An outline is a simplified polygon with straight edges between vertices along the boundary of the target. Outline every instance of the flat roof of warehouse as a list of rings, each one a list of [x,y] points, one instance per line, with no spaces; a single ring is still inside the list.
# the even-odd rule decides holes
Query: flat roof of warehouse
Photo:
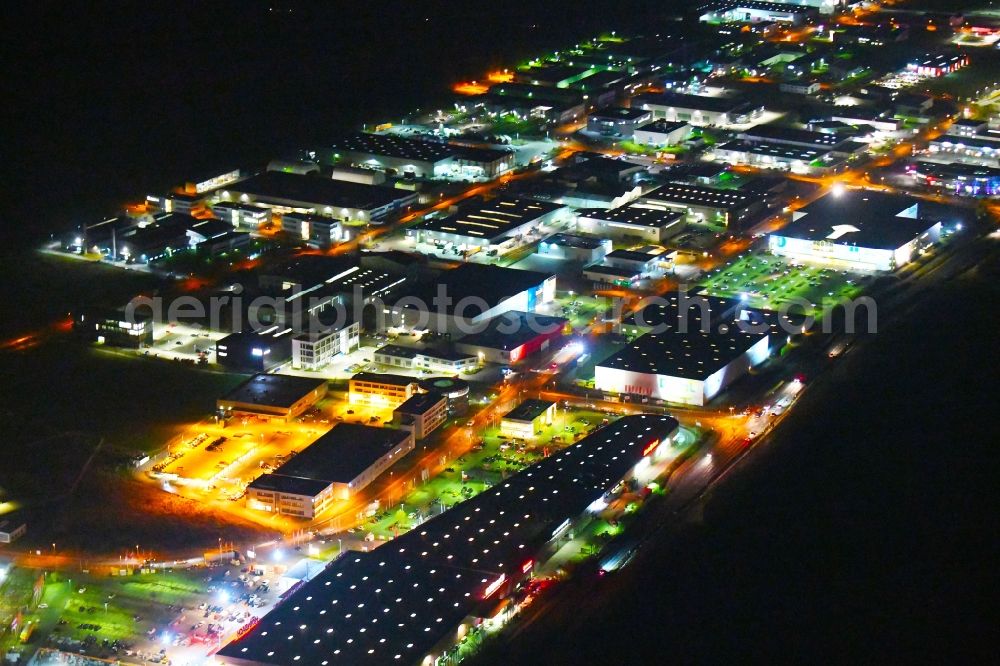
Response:
[[[425,219],[412,227],[412,229],[452,234],[490,241],[500,239],[520,227],[562,208],[561,204],[522,198],[500,198],[474,205],[461,206],[457,212],[448,216],[431,219]]]
[[[552,407],[555,403],[547,400],[527,399],[503,416],[502,419],[507,420],[530,422],[542,415]]]
[[[743,208],[752,204],[757,198],[738,190],[697,185],[676,183],[667,183],[641,196],[643,200],[660,201],[679,204],[685,204],[710,207],[729,210]]]
[[[367,210],[383,207],[397,201],[414,197],[413,192],[387,187],[350,182],[314,175],[304,175],[275,171],[268,171],[227,186],[221,189],[231,192],[242,193],[266,199],[277,199],[300,202],[321,206]]]
[[[548,457],[368,553],[351,552],[331,563],[318,575],[291,594],[242,637],[223,647],[218,653],[222,659],[272,665],[301,664],[354,664],[417,663],[471,614],[486,614],[499,598],[497,580],[512,580],[522,575],[522,568],[568,522],[614,485],[641,460],[650,443],[664,440],[675,432],[679,422],[668,416],[645,414],[624,417],[584,437],[579,442]]]
[[[625,348],[597,365],[601,367],[619,369],[634,372],[692,379],[705,379],[745,353],[763,338],[766,334],[747,332],[735,325],[731,324],[705,331],[697,326],[691,326],[685,334],[672,329],[663,333],[650,333],[642,335]]]
[[[403,295],[421,299],[426,308],[433,308],[439,288],[443,288],[445,296],[450,299],[450,303],[443,304],[443,309],[450,312],[452,307],[466,297],[483,299],[489,307],[494,307],[506,300],[522,292],[539,287],[556,274],[543,272],[502,267],[489,264],[463,263],[457,267],[441,273],[434,284],[425,284]],[[469,316],[473,316],[474,310],[469,307]]]
[[[683,214],[677,211],[634,203],[611,209],[582,209],[578,211],[579,217],[605,222],[611,225],[638,226],[652,228],[665,228],[678,223],[683,224]]]
[[[815,241],[824,241],[870,248],[895,250],[932,228],[937,222],[919,217],[919,200],[907,196],[866,190],[847,190],[839,195],[828,194],[796,212],[797,217],[783,228],[773,233],[774,236]]]
[[[402,445],[411,436],[408,432],[389,428],[368,426],[352,423],[337,423],[332,429],[274,471],[273,475],[333,483],[348,483],[356,478],[376,461]]]
[[[333,142],[331,146],[334,151],[354,152],[401,159],[410,159],[418,161],[436,162],[451,158],[455,150],[448,144],[402,137],[391,134],[376,134],[359,132],[341,138]]]

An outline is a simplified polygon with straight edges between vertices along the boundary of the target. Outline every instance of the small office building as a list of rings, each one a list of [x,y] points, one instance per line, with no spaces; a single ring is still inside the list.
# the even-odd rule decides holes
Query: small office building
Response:
[[[9,544],[14,542],[23,536],[27,531],[27,527],[25,523],[21,521],[9,519],[0,520],[0,543],[5,544]]]
[[[500,431],[502,435],[520,439],[533,439],[542,431],[544,427],[552,425],[556,410],[556,403],[544,400],[527,399],[501,418]]]
[[[74,315],[74,332],[87,341],[117,347],[135,349],[153,344],[153,319],[149,313],[138,311],[127,313],[125,309],[115,309],[95,307],[83,308]]]
[[[360,346],[360,323],[352,322],[339,328],[331,327],[325,330],[297,335],[292,340],[292,367],[296,369],[313,370],[322,369],[338,356],[349,353]]]
[[[302,240],[323,250],[348,239],[347,231],[340,221],[332,217],[300,212],[290,212],[282,215],[282,231],[297,240]]]
[[[353,375],[349,381],[349,388],[348,399],[351,404],[365,405],[379,407],[397,407],[419,392],[419,380],[413,377],[395,374],[383,373],[362,372]]]
[[[448,415],[448,400],[441,394],[430,392],[416,394],[393,410],[393,425],[401,429],[412,432],[416,440],[421,440],[446,422]]]
[[[237,416],[253,416],[280,422],[288,422],[302,414],[326,396],[328,388],[327,380],[277,374],[257,374],[249,379],[227,394],[217,400],[217,411],[222,417]]]
[[[247,487],[246,498],[247,506],[252,509],[310,519],[316,517],[335,500],[349,500],[397,462],[415,447],[414,433],[405,430],[367,426],[350,423],[338,423],[327,433],[271,473],[260,476]]]

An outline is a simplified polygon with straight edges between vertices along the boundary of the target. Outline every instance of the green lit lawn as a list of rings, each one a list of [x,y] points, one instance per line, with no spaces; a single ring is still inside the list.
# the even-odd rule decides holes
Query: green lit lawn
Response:
[[[356,535],[371,534],[380,539],[390,539],[413,528],[419,522],[476,495],[509,476],[542,459],[544,455],[571,444],[602,423],[606,415],[595,410],[558,410],[553,424],[543,430],[535,440],[521,444],[502,437],[497,426],[483,431],[481,444],[451,464],[445,471],[411,491],[402,502],[379,513],[355,531]]]
[[[582,329],[589,325],[594,319],[603,317],[609,305],[609,299],[575,294],[571,296],[567,293],[563,293],[557,296],[553,305],[555,315],[568,318],[573,329]]]
[[[751,254],[737,259],[725,267],[709,272],[701,283],[709,295],[730,298],[739,298],[746,295],[749,306],[775,310],[785,304],[801,299],[809,303],[809,310],[806,314],[817,315],[838,302],[855,297],[861,293],[863,278],[859,275],[830,268],[811,266],[794,266],[787,259],[763,254]]]

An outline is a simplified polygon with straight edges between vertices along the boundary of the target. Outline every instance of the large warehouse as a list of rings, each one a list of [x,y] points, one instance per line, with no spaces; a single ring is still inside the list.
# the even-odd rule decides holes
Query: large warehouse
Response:
[[[668,298],[647,305],[625,323],[627,333],[643,333],[627,347],[595,366],[595,388],[612,393],[637,395],[681,404],[704,405],[750,369],[768,359],[770,338],[775,329],[769,326],[753,326],[748,322],[740,323],[742,307],[738,301],[690,294],[672,294]]]
[[[346,500],[365,487],[415,447],[413,432],[348,423],[338,423],[328,432],[272,473],[263,475],[250,483],[247,489],[247,506],[253,509],[308,518],[318,515],[334,500]]]
[[[426,219],[407,229],[406,235],[420,243],[444,245],[451,244],[463,251],[474,248],[485,250],[493,248],[503,249],[516,243],[517,239],[538,230],[540,226],[555,221],[567,209],[559,204],[528,199],[499,198],[488,201],[476,200],[459,206],[456,211],[445,217]]]
[[[832,193],[795,212],[791,223],[769,236],[769,249],[775,254],[799,261],[823,263],[862,271],[890,271],[907,264],[925,248],[940,241],[941,222],[920,218],[919,201],[905,196],[865,190],[848,190],[841,193]]]
[[[370,552],[351,552],[337,559],[217,652],[215,659],[224,664],[242,666],[273,666],[294,664],[328,666],[445,664],[451,648],[475,626],[508,613],[520,584],[530,577],[537,563],[543,564],[571,538],[592,524],[595,506],[625,479],[634,478],[674,440],[679,422],[668,416],[644,414],[625,416],[437,516]]]
[[[278,212],[291,212],[319,214],[343,220],[377,221],[416,202],[417,196],[414,192],[388,187],[369,185],[325,178],[317,175],[304,175],[273,171],[269,171],[230,185],[219,194],[221,202],[235,201],[271,207]]]
[[[390,308],[391,326],[406,329],[428,329],[438,333],[458,334],[470,332],[470,327],[484,323],[499,315],[511,311],[535,312],[539,306],[555,300],[556,276],[548,273],[507,268],[484,264],[465,263],[440,275],[435,284],[427,285],[400,297]]]

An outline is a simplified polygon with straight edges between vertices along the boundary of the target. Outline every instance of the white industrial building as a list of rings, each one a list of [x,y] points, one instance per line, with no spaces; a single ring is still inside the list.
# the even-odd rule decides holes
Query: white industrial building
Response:
[[[653,112],[653,118],[674,122],[684,122],[694,126],[716,126],[723,127],[749,123],[762,116],[765,107],[747,102],[742,96],[725,93],[717,95],[700,95],[670,92],[659,94],[639,95],[632,103]]]
[[[769,352],[768,334],[745,333],[734,326],[728,333],[693,331],[681,333],[675,331],[640,336],[628,347],[595,367],[595,387],[605,392],[638,395],[670,402],[703,406],[751,368],[767,359]]]
[[[942,222],[920,218],[919,201],[905,196],[865,190],[848,190],[838,194],[832,193],[795,212],[791,223],[769,236],[769,250],[775,254],[799,261],[826,264],[863,271],[890,271],[907,264],[927,247],[939,242]]]

